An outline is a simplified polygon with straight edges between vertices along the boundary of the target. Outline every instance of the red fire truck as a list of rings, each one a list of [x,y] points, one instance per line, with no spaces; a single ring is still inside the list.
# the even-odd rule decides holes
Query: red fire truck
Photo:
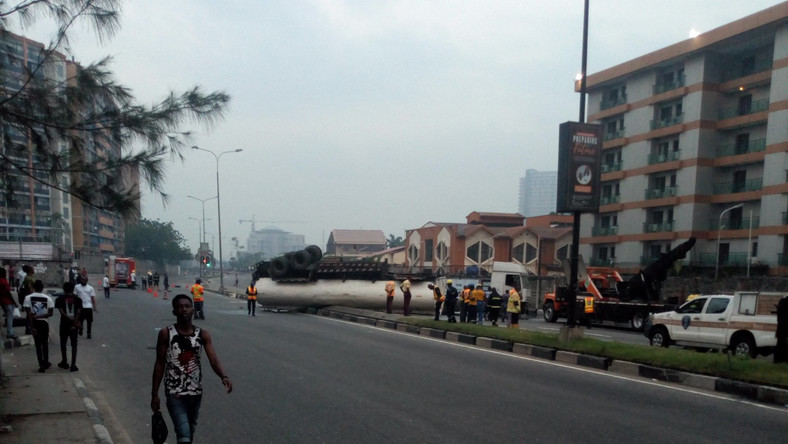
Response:
[[[107,272],[111,287],[120,286],[131,288],[135,288],[135,282],[132,281],[131,276],[133,272],[136,273],[136,261],[132,258],[126,258],[113,256],[109,256],[107,262]]]

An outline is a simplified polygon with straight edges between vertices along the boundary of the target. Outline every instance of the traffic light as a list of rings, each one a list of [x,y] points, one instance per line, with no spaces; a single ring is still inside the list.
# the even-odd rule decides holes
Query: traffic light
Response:
[[[208,258],[207,256],[203,256],[202,258],[202,262],[203,264],[207,264],[208,262]]]
[[[207,262],[206,263],[206,267],[211,267],[212,262],[211,261],[211,257],[209,256],[206,257]]]

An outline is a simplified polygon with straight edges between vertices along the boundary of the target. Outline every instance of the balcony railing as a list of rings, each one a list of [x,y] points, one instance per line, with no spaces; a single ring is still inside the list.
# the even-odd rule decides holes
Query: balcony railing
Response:
[[[747,264],[748,255],[746,252],[740,253],[734,253],[732,252],[727,254],[727,257],[720,256],[719,259],[719,266],[746,266]],[[718,257],[716,252],[714,253],[701,253],[699,256],[700,265],[707,266],[714,266]]]
[[[623,168],[622,167],[623,162],[619,161],[611,164],[603,164],[601,165],[601,169],[602,173],[605,173],[619,171]]]
[[[766,144],[766,139],[751,140],[747,145],[728,144],[717,147],[717,157],[721,157],[764,151]]]
[[[713,194],[729,194],[761,190],[762,188],[763,178],[753,179],[742,182],[730,182],[715,184],[713,188]]]
[[[643,228],[645,233],[651,233],[658,232],[673,231],[674,221],[667,221],[669,222],[653,223],[644,223]]]
[[[651,130],[654,130],[671,126],[679,124],[683,122],[683,113],[678,115],[672,116],[668,118],[659,120],[651,120],[650,123]]]
[[[608,236],[617,234],[617,226],[602,227],[600,226],[594,226],[592,229],[592,236]]]
[[[605,110],[623,104],[627,103],[627,98],[626,94],[618,96],[614,98],[608,98],[601,101],[600,106],[600,110]]]
[[[788,225],[788,212],[783,212],[782,215],[782,223]]]
[[[758,112],[767,111],[769,107],[769,99],[762,99],[752,103],[747,107],[737,106],[721,109],[719,113],[719,119],[721,120],[752,114]]]
[[[603,141],[607,141],[612,140],[619,138],[623,138],[624,136],[624,129],[621,129],[616,131],[610,132],[605,132],[603,135]]]
[[[673,186],[671,187],[667,187],[663,189],[649,189],[645,190],[645,199],[647,200],[652,199],[656,199],[676,196],[677,192],[677,186]]]
[[[648,164],[650,165],[668,162],[669,161],[675,161],[680,159],[680,150],[676,150],[670,152],[666,154],[649,154],[648,159]]]
[[[778,265],[781,266],[788,266],[788,254],[784,253],[778,253]]]
[[[724,82],[772,69],[773,64],[771,59],[763,59],[756,61],[754,67],[747,69],[740,65],[736,67],[723,72],[721,81]]]
[[[683,75],[681,76],[677,76],[673,81],[669,82],[661,82],[653,85],[653,94],[658,94],[681,87],[685,85],[685,76]]]
[[[599,258],[595,257],[590,259],[590,266],[597,267],[608,267],[614,264],[615,260],[615,258]]]
[[[620,195],[616,195],[614,196],[602,196],[600,199],[600,205],[606,205],[620,202]]]
[[[750,225],[750,217],[744,217],[737,219],[732,219],[729,217],[725,217],[722,222],[722,229],[729,230],[749,229]],[[720,229],[719,218],[711,218],[709,224],[710,230],[716,230]],[[752,216],[752,228],[756,229],[760,227],[759,223],[761,219],[757,216]]]

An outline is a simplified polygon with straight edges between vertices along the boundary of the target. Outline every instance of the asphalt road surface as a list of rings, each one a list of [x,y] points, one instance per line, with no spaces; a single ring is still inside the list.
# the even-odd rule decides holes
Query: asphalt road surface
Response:
[[[204,394],[196,436],[196,442],[553,442],[784,442],[788,423],[788,410],[761,405],[722,395],[673,386],[642,379],[635,379],[431,339],[425,337],[305,314],[258,312],[256,317],[247,317],[245,302],[207,293],[206,320],[196,322],[211,332],[220,358],[234,385],[234,393],[226,394],[203,354]],[[79,358],[80,373],[116,443],[149,442],[151,377],[157,329],[174,322],[169,303],[140,290],[119,289],[107,300],[99,296],[92,340],[80,339]],[[169,442],[175,442],[171,426]]]

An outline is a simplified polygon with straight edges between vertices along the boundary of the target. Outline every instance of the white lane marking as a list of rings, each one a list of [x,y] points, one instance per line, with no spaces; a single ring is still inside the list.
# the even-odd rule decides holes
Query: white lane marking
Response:
[[[393,329],[378,327],[373,325],[360,323],[315,314],[309,315],[322,319],[349,324],[385,332],[401,334],[416,339],[429,340],[435,342],[482,352],[491,353],[549,366],[559,367],[571,370],[633,382],[702,396],[715,399],[736,402],[779,412],[788,413],[788,409],[758,403],[728,395],[719,395],[709,392],[672,385],[667,382],[637,377],[633,377],[577,366],[570,365],[548,360],[497,350],[482,348],[477,346],[435,338]]]

